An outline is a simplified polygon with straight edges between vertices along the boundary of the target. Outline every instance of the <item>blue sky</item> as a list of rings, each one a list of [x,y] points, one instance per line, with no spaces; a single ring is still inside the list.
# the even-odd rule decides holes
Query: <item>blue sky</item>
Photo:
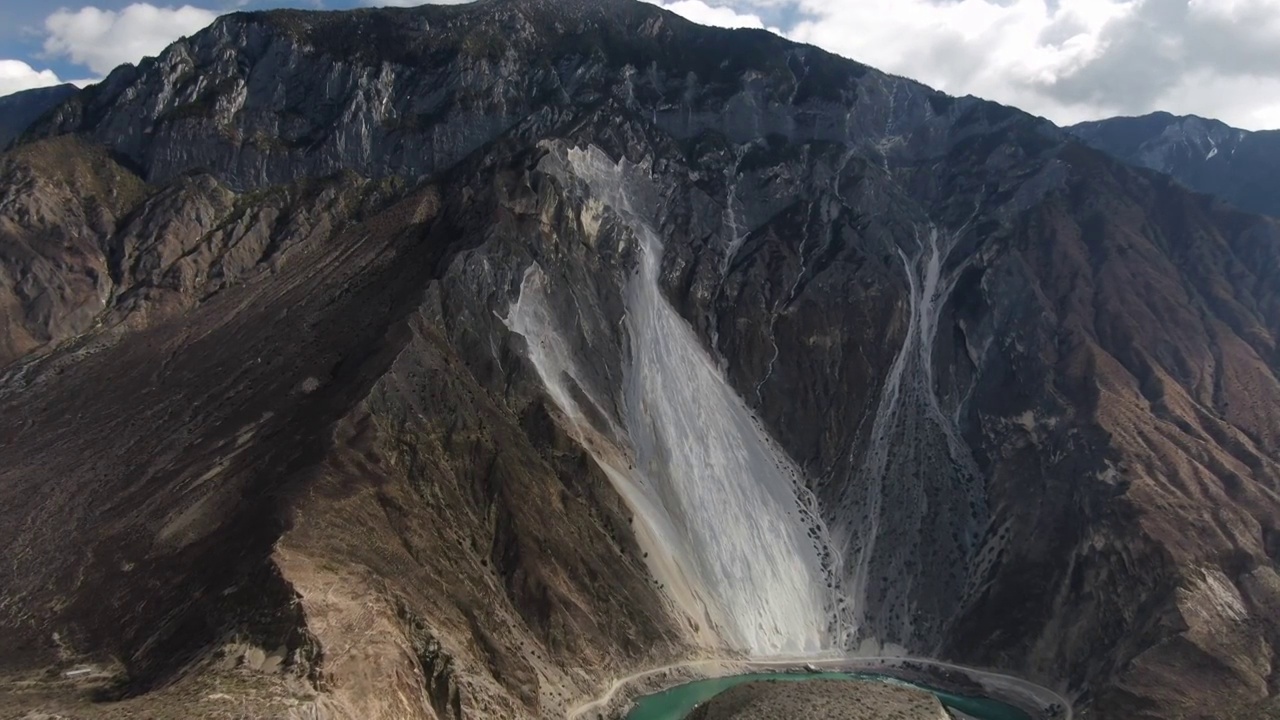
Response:
[[[60,5],[36,0],[0,0],[0,59],[22,60],[36,70],[51,70],[62,80],[94,79],[102,75],[89,68],[85,61],[76,62],[70,49],[45,48],[52,34],[46,23],[59,12],[74,14],[93,8],[109,13],[120,13],[135,3],[130,0],[99,0],[93,3]],[[229,0],[213,0],[184,6],[200,11],[208,17],[227,12],[275,7],[314,7],[314,3],[271,0],[248,0],[240,3]],[[171,15],[158,14],[156,24],[175,38],[194,23],[175,13]],[[356,1],[328,3],[334,9],[355,6]],[[170,5],[155,4],[157,10],[178,10],[185,4]],[[0,84],[0,92],[6,89]]]
[[[1159,110],[1215,117],[1247,129],[1280,128],[1280,0],[646,0],[708,25],[763,27],[958,95],[973,94],[1020,107],[1063,124],[1086,119]],[[287,6],[341,9],[363,4],[417,4],[422,0],[190,0],[188,5],[119,0],[69,1],[66,5],[34,0],[0,0],[0,94],[63,81],[97,80],[117,64],[157,53],[176,37],[195,32],[223,12]]]
[[[0,67],[0,94],[59,81],[86,82],[101,78],[110,67],[122,62],[135,62],[143,56],[159,52],[169,41],[198,30],[219,14],[236,11],[288,7],[337,10],[378,4],[413,5],[426,1],[460,3],[467,0],[198,0],[188,3],[168,4],[127,0],[99,0],[95,2],[60,5],[39,0],[0,0],[0,63],[9,63]],[[690,8],[710,24],[762,26],[766,23],[794,22],[798,8],[781,3],[741,15],[727,6],[714,7],[697,0],[677,0],[669,4],[678,11]]]

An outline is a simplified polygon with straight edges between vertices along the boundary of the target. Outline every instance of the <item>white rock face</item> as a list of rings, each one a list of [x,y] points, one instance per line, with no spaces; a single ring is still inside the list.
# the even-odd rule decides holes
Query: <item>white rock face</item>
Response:
[[[630,361],[625,376],[624,428],[594,427],[599,434],[620,438],[626,467],[595,443],[587,442],[646,525],[661,558],[672,558],[675,568],[650,560],[657,577],[686,577],[685,587],[670,587],[673,598],[693,617],[705,616],[729,645],[757,656],[811,654],[833,649],[839,637],[832,620],[837,595],[825,564],[831,552],[826,530],[796,467],[769,437],[729,385],[692,330],[663,297],[658,283],[662,242],[645,218],[644,168],[624,163],[615,166],[602,152],[570,150],[561,170],[584,180],[594,198],[618,213],[640,242],[640,263],[626,290],[626,327],[630,340]],[[571,319],[553,317],[543,297],[545,277],[532,267],[506,322],[529,342],[531,358],[554,401],[584,435],[588,417],[607,417],[600,400],[583,397],[581,377],[558,325]]]

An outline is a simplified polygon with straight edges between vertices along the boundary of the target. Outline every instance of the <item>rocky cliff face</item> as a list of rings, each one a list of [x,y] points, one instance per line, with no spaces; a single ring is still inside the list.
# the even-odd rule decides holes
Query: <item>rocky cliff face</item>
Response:
[[[1170,175],[1193,190],[1218,196],[1247,211],[1275,216],[1280,214],[1280,136],[1280,131],[1251,132],[1233,128],[1219,121],[1190,116],[1178,117],[1163,112],[1145,116],[1112,118],[1073,126],[1068,131],[1090,145],[1129,163]]]
[[[261,716],[556,717],[624,672],[703,654],[899,649],[1008,670],[1072,692],[1093,717],[1195,718],[1268,698],[1280,639],[1276,531],[1280,524],[1280,382],[1276,373],[1280,223],[1229,209],[1084,147],[1045,122],[988,102],[959,100],[765,33],[708,30],[643,4],[496,0],[468,6],[326,13],[237,14],[72,98],[0,161],[15,169],[0,208],[5,314],[0,405],[4,562],[0,627],[10,707],[71,707],[81,715],[219,713],[225,696],[248,697]],[[86,663],[103,704],[85,699],[82,679],[30,684],[31,674]]]

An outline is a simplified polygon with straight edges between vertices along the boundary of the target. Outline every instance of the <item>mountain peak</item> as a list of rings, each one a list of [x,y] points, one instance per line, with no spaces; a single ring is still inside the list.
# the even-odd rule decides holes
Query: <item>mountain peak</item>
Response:
[[[1280,217],[1280,188],[1275,181],[1275,168],[1280,162],[1280,132],[1252,132],[1232,127],[1219,120],[1192,115],[1174,115],[1164,111],[1136,117],[1120,117],[1082,123],[1068,128],[1069,132],[1088,144],[1128,163],[1170,175],[1193,190],[1217,196],[1246,210]]]
[[[608,100],[685,135],[723,126],[742,139],[772,132],[847,140],[858,123],[871,133],[912,126],[951,106],[951,101],[916,83],[880,75],[875,87],[861,81],[871,70],[855,62],[763,32],[704,27],[637,0],[485,0],[476,4],[330,11],[278,10],[233,14],[134,67],[123,67],[61,109],[32,134],[37,137],[75,131],[97,137],[150,180],[171,178],[192,167],[209,168],[237,188],[286,182],[300,171],[330,172],[347,167],[367,176],[424,176],[445,168],[545,106],[590,107]],[[866,95],[866,111],[818,126],[811,120]],[[906,113],[900,122],[876,118],[883,112]],[[814,109],[802,120],[795,108],[808,105]],[[757,110],[765,115],[759,126],[749,117]],[[872,100],[888,92],[902,97]]]

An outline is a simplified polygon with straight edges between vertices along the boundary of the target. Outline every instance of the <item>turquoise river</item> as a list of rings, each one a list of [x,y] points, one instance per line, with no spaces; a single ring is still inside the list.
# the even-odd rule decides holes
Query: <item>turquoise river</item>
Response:
[[[757,673],[701,680],[677,686],[661,692],[640,698],[634,708],[626,715],[627,720],[683,720],[699,704],[736,685],[757,680],[771,680],[796,682],[822,680],[857,680],[871,682],[885,682],[914,687],[933,693],[945,707],[980,720],[1030,720],[1030,716],[1018,708],[990,699],[957,695],[926,686],[909,683],[883,675],[856,673],[825,672],[821,673]]]

